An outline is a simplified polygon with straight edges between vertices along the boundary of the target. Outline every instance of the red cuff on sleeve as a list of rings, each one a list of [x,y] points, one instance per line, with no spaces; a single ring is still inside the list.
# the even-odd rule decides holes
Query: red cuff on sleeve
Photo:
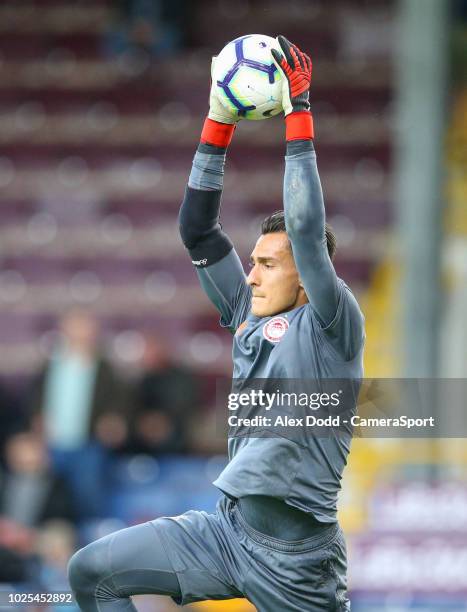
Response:
[[[225,148],[230,144],[236,125],[234,124],[228,124],[217,122],[209,118],[206,118],[201,135],[200,142],[203,144],[209,144]]]
[[[293,112],[285,117],[286,129],[286,141],[297,140],[314,139],[314,134],[313,119],[311,113],[308,111],[302,111],[298,112]]]

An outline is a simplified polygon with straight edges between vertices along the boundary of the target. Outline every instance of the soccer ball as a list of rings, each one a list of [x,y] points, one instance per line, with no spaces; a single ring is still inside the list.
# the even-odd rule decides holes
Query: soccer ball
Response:
[[[282,83],[282,75],[279,69],[275,65],[271,55],[271,49],[275,48],[281,51],[276,39],[265,35],[253,34],[240,37],[228,43],[221,51],[215,61],[212,77],[213,82],[217,87],[218,98],[224,107],[235,116],[239,116],[251,120],[260,120],[274,116],[282,111],[281,95]]]

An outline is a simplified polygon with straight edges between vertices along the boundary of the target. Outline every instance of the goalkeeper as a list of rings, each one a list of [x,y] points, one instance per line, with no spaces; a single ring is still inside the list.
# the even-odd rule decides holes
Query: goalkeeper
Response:
[[[136,594],[166,594],[180,604],[209,599],[247,598],[261,612],[350,610],[346,592],[346,555],[344,537],[336,518],[336,500],[350,445],[350,436],[308,437],[305,446],[283,437],[229,438],[229,463],[214,483],[222,493],[215,514],[193,511],[171,518],[162,518],[113,533],[75,553],[69,565],[70,583],[82,611],[135,611],[129,596]],[[284,185],[284,211],[273,214],[262,223],[261,234],[251,254],[251,269],[247,278],[233,246],[219,225],[219,216],[225,155],[235,129],[235,119],[221,106],[212,88],[209,115],[205,122],[180,214],[180,233],[197,270],[201,285],[221,314],[221,324],[233,333],[234,378],[361,379],[364,335],[363,318],[354,296],[335,272],[332,262],[336,242],[325,222],[324,205],[313,145],[313,126],[309,106],[311,60],[284,37],[278,37],[282,52],[273,51],[274,60],[283,74],[283,99],[287,144]]]

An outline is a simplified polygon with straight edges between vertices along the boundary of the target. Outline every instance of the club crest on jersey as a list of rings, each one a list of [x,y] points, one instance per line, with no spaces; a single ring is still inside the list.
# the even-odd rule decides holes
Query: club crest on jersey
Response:
[[[289,325],[288,321],[283,317],[274,317],[263,326],[263,335],[265,339],[271,342],[276,343],[280,342],[282,338],[288,329]]]

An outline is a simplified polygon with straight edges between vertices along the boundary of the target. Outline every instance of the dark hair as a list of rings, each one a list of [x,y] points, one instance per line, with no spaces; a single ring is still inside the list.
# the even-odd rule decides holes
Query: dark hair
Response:
[[[261,225],[261,231],[262,235],[271,233],[286,232],[285,218],[284,211],[280,210],[272,214],[265,219],[264,220]],[[326,222],[325,227],[325,234],[328,252],[330,259],[333,260],[337,249],[337,242],[336,237],[330,225]]]

